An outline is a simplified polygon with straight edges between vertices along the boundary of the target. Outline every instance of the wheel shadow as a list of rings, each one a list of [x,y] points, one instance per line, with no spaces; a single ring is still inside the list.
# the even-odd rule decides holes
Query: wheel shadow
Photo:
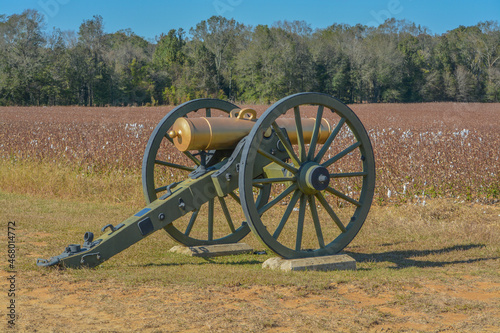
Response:
[[[262,264],[262,261],[254,260],[239,260],[227,262],[228,261],[221,262],[214,260],[210,258],[200,258],[204,261],[194,262],[185,262],[171,263],[173,262],[165,263],[150,263],[139,265],[131,265],[138,267],[157,267],[180,266],[188,266],[186,265],[195,266],[199,266],[203,265],[212,264],[226,266],[237,265],[235,266],[244,265],[251,265]]]
[[[478,262],[499,259],[499,257],[478,258],[474,259],[447,261],[436,261],[415,259],[413,258],[423,257],[431,255],[439,255],[457,251],[466,251],[474,249],[487,247],[485,244],[469,244],[465,245],[457,245],[435,250],[407,250],[368,254],[356,252],[344,251],[344,253],[350,256],[359,263],[370,262],[392,262],[397,266],[389,267],[391,269],[401,269],[411,267],[419,267],[423,268],[430,267],[443,267],[449,265]],[[386,246],[393,244],[384,244]]]

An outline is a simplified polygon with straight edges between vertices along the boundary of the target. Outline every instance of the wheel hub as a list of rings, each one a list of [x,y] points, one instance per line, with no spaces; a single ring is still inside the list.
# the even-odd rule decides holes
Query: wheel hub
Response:
[[[330,178],[328,170],[324,167],[314,162],[310,162],[305,164],[300,168],[299,172],[298,185],[301,191],[307,194],[313,194],[317,192],[325,190],[329,186]]]

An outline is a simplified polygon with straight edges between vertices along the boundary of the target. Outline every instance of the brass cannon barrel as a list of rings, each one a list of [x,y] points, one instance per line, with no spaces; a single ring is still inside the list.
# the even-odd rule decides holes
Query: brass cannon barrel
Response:
[[[235,148],[239,141],[249,134],[256,120],[256,112],[252,109],[242,109],[237,116],[233,112],[230,117],[213,117],[187,118],[181,117],[176,120],[168,134],[173,141],[177,149],[181,151],[196,150],[230,149]],[[292,144],[298,144],[295,121],[293,118],[283,118],[275,120],[278,126],[285,129]],[[310,143],[315,123],[315,118],[307,118],[301,120],[302,124],[304,140],[306,144]],[[331,131],[330,125],[326,119],[322,118],[321,125],[319,130],[318,143],[323,144],[327,139]]]

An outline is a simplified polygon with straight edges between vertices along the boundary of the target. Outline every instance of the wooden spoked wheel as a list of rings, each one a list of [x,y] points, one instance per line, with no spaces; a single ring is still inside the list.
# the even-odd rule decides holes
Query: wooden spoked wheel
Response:
[[[328,95],[316,93],[301,93],[284,98],[273,105],[260,117],[247,138],[242,154],[239,180],[241,203],[251,229],[266,246],[279,255],[285,258],[299,258],[328,255],[338,253],[353,240],[365,221],[373,198],[375,182],[375,165],[373,152],[369,138],[363,125],[351,109],[336,99]],[[293,145],[289,142],[290,133],[277,125],[277,119],[290,118],[295,120],[297,144]],[[259,206],[257,202],[258,194],[254,189],[254,185],[271,184],[271,196],[265,205]],[[255,177],[254,165],[257,158],[265,158],[275,168],[264,168],[263,174]],[[331,132],[321,145],[318,141],[322,117],[329,122]],[[304,141],[303,121],[307,118],[314,118],[314,126],[308,142]],[[276,135],[279,139],[278,145],[271,147],[265,142]],[[277,169],[283,172],[277,176],[276,171],[265,173]]]
[[[151,203],[175,188],[177,183],[187,179],[192,171],[204,163],[210,163],[211,159],[219,159],[224,158],[225,154],[217,154],[213,151],[192,151],[180,152],[174,145],[172,140],[167,134],[176,120],[181,117],[228,117],[232,110],[239,110],[238,106],[225,101],[214,99],[197,99],[185,103],[175,108],[164,117],[154,130],[148,142],[143,159],[142,172],[143,191],[147,204]],[[187,246],[193,246],[230,243],[237,242],[247,235],[250,230],[241,209],[239,196],[237,190],[224,197],[216,197],[210,200],[199,209],[187,214],[164,228],[175,241]],[[258,186],[258,202],[266,203],[269,186]],[[214,189],[206,189],[215,192]]]

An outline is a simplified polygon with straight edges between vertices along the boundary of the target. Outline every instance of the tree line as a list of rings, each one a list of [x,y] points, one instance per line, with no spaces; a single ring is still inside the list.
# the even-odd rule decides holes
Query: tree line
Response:
[[[247,26],[232,19],[215,16],[201,22],[187,32],[181,29],[173,29],[150,42],[127,29],[105,34],[103,17],[96,16],[82,23],[77,32],[54,29],[50,33],[44,32],[43,16],[35,10],[26,10],[22,14],[0,15],[0,105],[149,105],[178,104],[194,98],[211,97],[250,103],[269,103],[296,92],[311,91],[328,93],[347,103],[378,102],[420,102],[433,101],[500,102],[500,30],[498,22],[481,22],[473,26],[460,26],[441,35],[431,34],[426,28],[404,20],[389,19],[376,28],[363,25],[334,24],[326,28],[313,30],[305,21],[281,21],[271,25]]]

